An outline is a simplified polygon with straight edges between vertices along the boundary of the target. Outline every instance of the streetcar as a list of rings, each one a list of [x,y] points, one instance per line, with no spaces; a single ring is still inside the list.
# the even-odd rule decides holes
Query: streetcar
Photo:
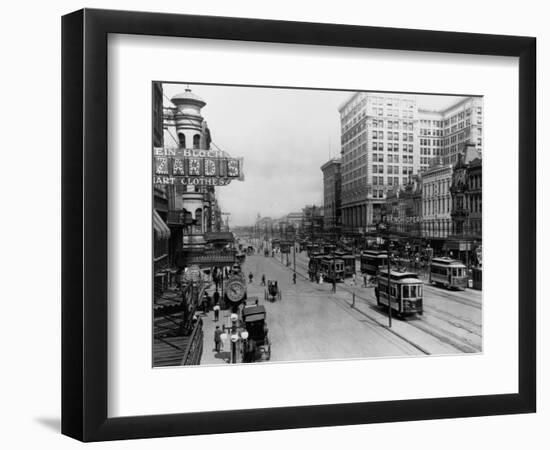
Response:
[[[322,260],[326,255],[318,253],[312,253],[311,257],[309,258],[308,267],[308,272],[310,280],[310,281],[314,281],[316,279],[316,275],[321,272],[321,262]]]
[[[330,254],[336,250],[336,245],[333,244],[323,243],[320,245],[320,249],[323,253],[328,254]]]
[[[391,304],[392,311],[401,317],[414,314],[423,315],[423,282],[415,272],[398,271],[390,269],[389,280],[389,297]],[[387,268],[382,267],[376,281],[375,294],[378,306],[388,308],[388,279]]]
[[[315,253],[319,253],[320,251],[320,246],[317,244],[308,244],[306,248],[308,257],[310,257]]]
[[[388,264],[388,260],[387,251],[383,250],[367,250],[360,253],[360,267],[361,273],[373,276],[377,275],[380,266],[385,266]]]
[[[343,259],[325,255],[325,256],[321,258],[321,273],[324,279],[329,282],[344,282],[344,261]]]
[[[344,264],[344,277],[351,277],[355,274],[356,270],[355,263],[356,265],[355,256],[351,252],[339,251],[334,252],[335,257],[343,260]]]
[[[456,260],[446,257],[441,257],[439,258],[433,258],[430,265],[429,276],[429,282],[432,283],[443,286],[448,289],[454,288],[456,289],[463,290],[467,287],[468,277],[466,267],[461,261]]]

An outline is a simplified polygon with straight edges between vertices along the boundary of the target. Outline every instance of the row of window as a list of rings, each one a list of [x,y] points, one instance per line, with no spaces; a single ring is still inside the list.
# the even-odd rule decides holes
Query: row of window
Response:
[[[397,152],[401,149],[400,148],[398,143],[387,143],[387,151],[390,152]],[[382,142],[373,142],[372,147],[373,151],[383,151],[384,149],[384,143]],[[408,152],[413,153],[414,148],[413,144],[403,144],[403,152]]]
[[[372,179],[372,184],[376,186],[384,186],[386,181],[384,176],[373,176]],[[388,177],[387,180],[389,185],[396,184],[396,180],[400,179],[398,178],[400,177]],[[402,177],[402,182],[403,184],[407,184],[409,178],[407,177]]]
[[[414,131],[414,122],[401,121],[401,129],[407,131]],[[400,129],[400,121],[394,121],[388,120],[386,123],[388,129],[392,129],[396,130]],[[373,119],[372,126],[374,128],[384,128],[385,122],[383,119]]]
[[[400,138],[400,133],[398,132],[392,132],[388,131],[387,134],[387,140],[399,140]],[[384,139],[384,131],[380,131],[374,130],[372,132],[372,138],[375,139]],[[402,139],[403,141],[407,141],[414,142],[413,133],[402,133]]]
[[[442,129],[435,130],[427,129],[420,129],[419,135],[434,136],[441,136],[441,138],[444,134]]]
[[[423,209],[424,215],[442,214],[450,212],[450,197],[438,198],[440,199],[423,200]]]
[[[450,180],[446,179],[444,180],[439,180],[431,182],[427,182],[423,183],[423,197],[425,198],[432,197],[438,195],[447,195],[449,192],[450,184]]]
[[[375,174],[379,174],[384,173],[384,168],[385,166],[381,164],[373,164],[372,169],[372,173]],[[388,174],[399,174],[399,166],[395,166],[389,165],[385,167]],[[402,167],[402,173],[405,174],[412,174],[412,167]],[[402,162],[412,164],[412,160],[411,158],[410,163],[408,160]]]
[[[412,119],[414,118],[414,114],[412,110],[403,110],[388,108],[378,108],[372,107],[371,111],[373,115],[392,117],[398,117]]]

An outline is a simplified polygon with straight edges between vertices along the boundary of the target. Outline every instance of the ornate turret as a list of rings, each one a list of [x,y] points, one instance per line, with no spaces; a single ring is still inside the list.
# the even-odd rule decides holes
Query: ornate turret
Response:
[[[201,143],[205,142],[203,118],[201,114],[201,110],[207,103],[188,88],[182,93],[172,96],[171,101],[175,106],[173,110],[173,116],[177,135],[180,146],[186,148],[201,148]]]

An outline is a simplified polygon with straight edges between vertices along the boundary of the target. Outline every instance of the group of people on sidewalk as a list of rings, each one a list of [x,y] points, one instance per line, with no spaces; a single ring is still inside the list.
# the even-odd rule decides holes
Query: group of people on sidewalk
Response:
[[[220,301],[220,294],[217,288],[211,297],[206,290],[202,301],[202,305],[203,313],[206,314],[211,310],[215,311],[214,312],[214,321],[219,321]]]

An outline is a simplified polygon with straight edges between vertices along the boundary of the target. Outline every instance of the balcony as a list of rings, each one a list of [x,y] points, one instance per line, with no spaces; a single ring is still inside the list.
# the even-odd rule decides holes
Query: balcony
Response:
[[[186,213],[183,211],[176,211],[172,210],[167,212],[167,218],[166,223],[170,226],[187,226],[192,225],[193,221],[191,216],[189,213],[186,218]]]

